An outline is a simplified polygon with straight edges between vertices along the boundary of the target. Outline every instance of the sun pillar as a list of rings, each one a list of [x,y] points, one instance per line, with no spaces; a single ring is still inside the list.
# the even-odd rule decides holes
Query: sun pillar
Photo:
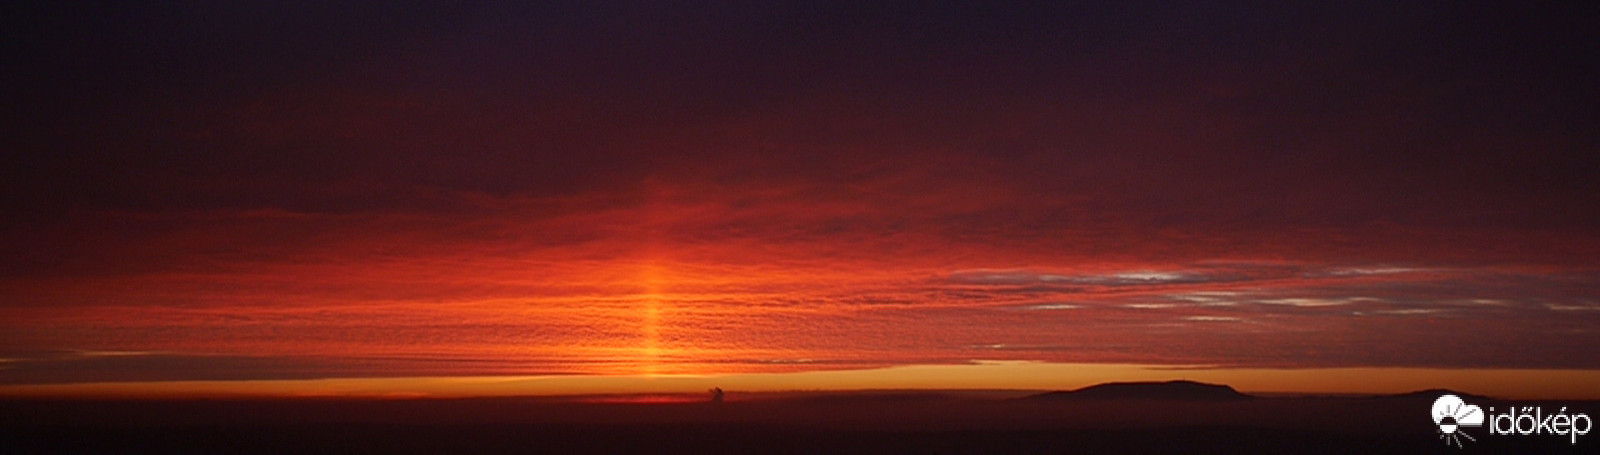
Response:
[[[660,325],[662,298],[663,276],[659,266],[652,264],[647,264],[642,271],[641,281],[645,292],[642,297],[643,317],[641,328],[643,341],[640,354],[640,372],[647,375],[660,374],[660,357],[661,353],[660,338]]]

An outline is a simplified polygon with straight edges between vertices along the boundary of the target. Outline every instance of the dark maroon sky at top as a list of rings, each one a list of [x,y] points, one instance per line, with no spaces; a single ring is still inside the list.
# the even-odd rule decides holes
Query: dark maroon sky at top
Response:
[[[646,179],[768,182],[794,180],[847,184],[897,169],[959,170],[951,179],[1011,184],[1037,198],[1086,200],[1105,215],[1156,223],[1406,224],[1594,230],[1596,226],[1597,67],[1594,5],[1525,8],[1484,2],[1256,3],[871,6],[801,2],[738,6],[598,2],[577,6],[447,6],[402,2],[360,2],[334,7],[315,2],[159,2],[155,5],[12,5],[6,15],[6,209],[13,221],[57,215],[67,208],[153,210],[272,208],[334,212],[433,207],[410,194],[423,189],[540,195],[626,190]]]
[[[682,261],[714,264],[772,258],[838,259],[841,268],[895,265],[850,260],[850,252],[926,264],[959,285],[1025,285],[1032,282],[962,281],[977,269],[1044,280],[1066,263],[1103,264],[1088,281],[1222,260],[1288,261],[1312,280],[1345,266],[1467,270],[1458,283],[1385,290],[1394,298],[1538,295],[1525,304],[1569,311],[1531,316],[1509,333],[1534,333],[1548,321],[1594,318],[1600,296],[1600,58],[1600,7],[1590,2],[1536,6],[1490,2],[1149,2],[890,5],[805,1],[749,5],[604,2],[521,6],[410,2],[15,2],[3,7],[0,268],[8,308],[49,319],[51,306],[89,306],[113,297],[61,297],[63,291],[126,276],[132,293],[160,287],[136,278],[202,270],[254,270],[310,264],[359,264],[381,254],[433,258],[466,245],[541,257],[536,247],[649,239]],[[1549,344],[1564,351],[1520,363],[1508,354],[1432,362],[1423,354],[1371,360],[1374,364],[1596,367],[1572,346],[1597,332],[1562,326],[1577,341]],[[41,330],[15,339],[12,358],[40,350],[99,349],[125,340],[56,344],[73,336]],[[631,231],[616,226],[614,212],[678,220]],[[541,227],[514,239],[503,228],[520,222]],[[585,249],[562,259],[616,259]],[[1314,295],[1351,295],[1313,282]],[[753,247],[707,252],[719,241]]]

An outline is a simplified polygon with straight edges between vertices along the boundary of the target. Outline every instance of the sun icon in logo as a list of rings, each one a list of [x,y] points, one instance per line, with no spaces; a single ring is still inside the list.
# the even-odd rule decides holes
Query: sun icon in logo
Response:
[[[1479,406],[1468,404],[1455,395],[1447,394],[1436,399],[1432,406],[1431,415],[1440,433],[1440,438],[1448,445],[1453,444],[1463,448],[1460,438],[1464,437],[1472,441],[1476,440],[1462,430],[1463,427],[1475,427],[1483,425],[1484,413]]]

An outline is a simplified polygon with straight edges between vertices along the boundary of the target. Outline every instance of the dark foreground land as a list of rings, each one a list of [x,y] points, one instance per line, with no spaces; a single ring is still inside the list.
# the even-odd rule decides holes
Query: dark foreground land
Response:
[[[0,400],[0,453],[814,453],[929,454],[1006,453],[1596,453],[1600,432],[1579,439],[1576,445],[1558,436],[1494,436],[1481,427],[1467,430],[1476,439],[1459,448],[1443,444],[1428,415],[1434,395],[1330,398],[1160,399],[1121,396],[1077,399],[1059,397],[980,397],[931,393],[862,393],[731,398],[727,403],[637,403],[538,398],[436,399],[375,400],[371,399],[197,400],[144,401]],[[1600,415],[1600,402],[1516,403]],[[1510,405],[1484,400],[1484,408]]]

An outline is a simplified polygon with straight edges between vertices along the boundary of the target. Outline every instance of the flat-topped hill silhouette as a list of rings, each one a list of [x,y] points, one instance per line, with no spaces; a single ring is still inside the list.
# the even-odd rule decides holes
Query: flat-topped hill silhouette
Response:
[[[523,453],[543,447],[559,447],[562,453],[1072,453],[1415,453],[1445,450],[1427,411],[1440,390],[1419,391],[1410,395],[1262,396],[1255,399],[1222,385],[1177,381],[1109,384],[1032,397],[1041,401],[1022,401],[1022,391],[913,390],[801,391],[766,394],[730,392],[725,403],[709,404],[701,393],[674,395],[596,395],[564,397],[394,398],[355,397],[122,400],[0,398],[0,434],[8,453],[127,452],[251,454],[322,452],[404,453]],[[1549,453],[1582,451],[1587,442],[1555,437],[1482,437],[1484,429],[1474,429],[1465,452]],[[1600,401],[1564,401],[1545,410],[1600,415]],[[1466,398],[1467,403],[1504,409],[1505,404]]]
[[[1069,391],[1058,391],[1028,396],[1023,398],[1027,400],[1110,400],[1133,399],[1196,401],[1222,401],[1247,400],[1255,397],[1241,393],[1229,386],[1218,384],[1210,384],[1184,380],[1161,382],[1116,382],[1100,384]]]

